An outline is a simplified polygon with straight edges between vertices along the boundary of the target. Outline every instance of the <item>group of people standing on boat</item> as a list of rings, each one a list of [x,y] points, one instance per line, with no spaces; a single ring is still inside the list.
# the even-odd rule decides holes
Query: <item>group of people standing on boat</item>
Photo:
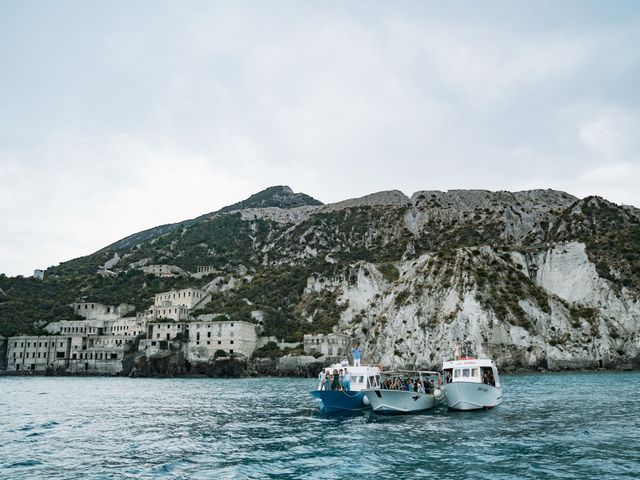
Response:
[[[351,374],[347,367],[339,369],[334,369],[332,373],[330,369],[322,370],[319,375],[320,386],[319,390],[350,391],[351,383]],[[352,349],[352,353],[354,366],[361,366],[361,352],[358,344],[355,344]]]
[[[434,384],[428,380],[421,380],[417,378],[411,379],[405,379],[396,377],[386,379],[383,383],[382,388],[389,390],[398,390],[411,391],[421,393],[432,393],[434,390]]]
[[[339,369],[334,369],[332,374],[331,369],[323,370],[319,373],[320,386],[319,390],[350,391],[351,381],[351,373],[349,372],[347,367]]]

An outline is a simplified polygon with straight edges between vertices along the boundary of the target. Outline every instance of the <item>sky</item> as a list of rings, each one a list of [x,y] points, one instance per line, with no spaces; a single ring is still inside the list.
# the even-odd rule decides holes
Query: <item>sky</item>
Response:
[[[287,185],[327,203],[397,188],[410,196],[414,191],[471,188],[495,190],[561,189],[579,197],[598,194],[614,202],[640,206],[640,2],[633,1],[365,1],[74,1],[6,0],[0,3],[0,273],[29,276],[35,270],[91,253],[123,237],[154,226],[192,218],[243,199],[271,185]]]

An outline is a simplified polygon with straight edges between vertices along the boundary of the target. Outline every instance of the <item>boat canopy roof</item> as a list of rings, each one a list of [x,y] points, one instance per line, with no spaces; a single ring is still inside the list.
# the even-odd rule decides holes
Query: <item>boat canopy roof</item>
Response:
[[[368,365],[356,366],[350,365],[345,362],[343,362],[323,367],[323,370],[330,370],[332,374],[334,370],[341,370],[348,369],[349,373],[359,375],[373,375],[380,374],[380,368],[376,365]]]
[[[495,363],[490,359],[463,358],[457,360],[445,361],[442,368],[447,369],[465,367],[491,367],[496,368]]]
[[[435,371],[413,370],[396,370],[394,371],[387,371],[381,372],[381,375],[386,376],[412,376],[410,375],[438,376],[441,374]]]

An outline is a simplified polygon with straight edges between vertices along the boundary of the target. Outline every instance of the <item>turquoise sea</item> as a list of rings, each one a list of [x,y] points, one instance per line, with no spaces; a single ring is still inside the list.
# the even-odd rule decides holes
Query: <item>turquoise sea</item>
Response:
[[[505,402],[494,410],[475,412],[448,412],[444,407],[421,415],[386,417],[367,412],[348,416],[321,416],[307,392],[315,387],[315,380],[270,378],[229,380],[215,379],[165,379],[0,377],[0,478],[108,479],[113,478],[418,478],[451,479],[572,478],[579,479],[640,478],[640,372],[621,373],[575,373],[502,376]]]

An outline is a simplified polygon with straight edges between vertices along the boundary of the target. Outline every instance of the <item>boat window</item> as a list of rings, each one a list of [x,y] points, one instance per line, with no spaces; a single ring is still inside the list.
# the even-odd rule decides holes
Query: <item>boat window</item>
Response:
[[[471,376],[474,377],[479,377],[479,372],[478,368],[474,368],[471,370],[472,374]]]
[[[469,377],[470,375],[470,370],[468,369],[463,369],[462,372],[462,376],[465,377]]]
[[[375,380],[374,376],[369,376],[368,379],[368,387],[374,386],[375,384]]]
[[[454,378],[459,378],[460,376],[460,369],[455,369],[454,372]]]

